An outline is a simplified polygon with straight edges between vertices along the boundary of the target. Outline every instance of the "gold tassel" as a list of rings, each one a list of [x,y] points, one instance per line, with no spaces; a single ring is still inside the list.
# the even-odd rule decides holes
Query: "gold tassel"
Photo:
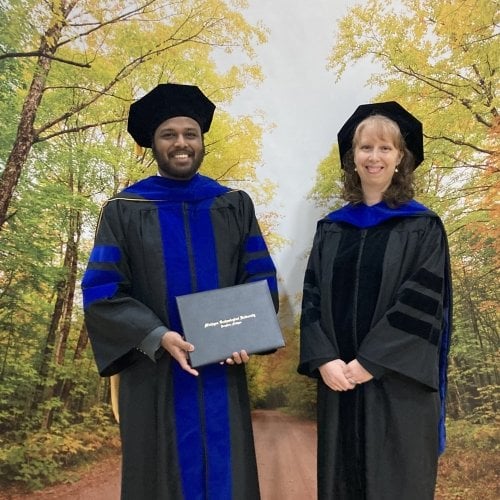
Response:
[[[138,144],[136,142],[134,145],[134,153],[136,157],[142,157],[144,154],[144,148]]]
[[[112,409],[116,422],[118,423],[120,422],[119,413],[119,374],[110,376],[110,387],[111,401]]]

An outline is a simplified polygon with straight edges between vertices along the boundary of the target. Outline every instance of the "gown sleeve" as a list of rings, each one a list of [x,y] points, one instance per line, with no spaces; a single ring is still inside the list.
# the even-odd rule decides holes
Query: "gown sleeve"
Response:
[[[399,258],[403,260],[402,268],[405,275],[396,291],[393,303],[368,332],[358,350],[360,359],[399,373],[425,385],[436,391],[439,385],[439,352],[444,321],[448,257],[446,238],[442,224],[435,218],[429,218],[427,226],[419,237],[418,248],[414,251],[407,250]],[[384,269],[384,273],[391,274],[391,269]],[[382,289],[380,294],[391,293]]]
[[[244,236],[240,254],[239,273],[238,283],[246,283],[265,279],[267,281],[276,311],[278,311],[279,305],[279,298],[276,271],[275,266],[269,252],[256,217],[253,203],[248,194],[243,191],[237,192],[242,198],[240,208],[240,220],[244,221],[243,234]]]
[[[119,202],[115,200],[106,204],[102,210],[94,244],[82,282],[84,313],[86,325],[99,372],[103,376],[109,376],[120,372],[142,355],[137,348],[148,335],[164,326],[162,320],[147,306],[131,296],[131,272],[128,263],[128,243],[123,228],[124,223],[119,212]]]
[[[323,322],[328,320],[322,312],[321,307],[321,251],[323,238],[321,225],[319,225],[314,236],[313,244],[306,268],[304,279],[301,317],[300,322],[300,357],[298,369],[298,373],[315,378],[320,376],[318,369],[322,364],[340,357],[337,346],[335,346],[325,332]]]

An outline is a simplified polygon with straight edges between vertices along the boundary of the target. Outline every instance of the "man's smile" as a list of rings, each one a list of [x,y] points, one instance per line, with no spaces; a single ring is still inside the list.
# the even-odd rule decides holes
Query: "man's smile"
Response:
[[[172,154],[170,156],[177,159],[185,159],[190,157],[191,155],[191,154],[185,151],[178,151],[180,152],[175,152]]]

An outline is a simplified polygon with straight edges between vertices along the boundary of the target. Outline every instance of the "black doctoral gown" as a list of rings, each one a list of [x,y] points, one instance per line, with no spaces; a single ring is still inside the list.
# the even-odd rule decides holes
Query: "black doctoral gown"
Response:
[[[444,444],[444,400],[446,385],[446,358],[448,350],[451,296],[447,241],[442,224],[436,215],[415,202],[410,202],[408,210],[391,210],[383,203],[374,207],[356,207],[354,219],[334,213],[319,222],[305,276],[301,328],[301,347],[299,373],[318,378],[318,500],[424,500],[433,499],[439,450]],[[332,391],[321,379],[318,367],[331,360],[342,359],[347,363],[356,358],[375,378],[347,392]]]
[[[255,217],[253,205],[246,192],[231,190],[204,176],[197,175],[189,182],[174,181],[157,176],[140,181],[107,202],[102,211],[95,242],[82,283],[86,324],[100,374],[104,376],[120,373],[119,405],[123,460],[122,469],[122,499],[133,500],[199,500],[259,499],[259,490],[245,369],[243,365],[230,366],[217,364],[201,368],[199,377],[195,377],[182,370],[174,359],[161,348],[152,358],[138,348],[153,333],[169,329],[182,332],[175,299],[178,295],[266,279],[277,305],[277,287],[275,269]]]

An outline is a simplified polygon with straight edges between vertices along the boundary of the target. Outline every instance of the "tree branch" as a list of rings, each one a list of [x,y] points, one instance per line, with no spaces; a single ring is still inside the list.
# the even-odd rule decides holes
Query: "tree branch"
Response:
[[[23,58],[42,57],[66,64],[84,68],[91,68],[91,65],[88,63],[79,63],[74,61],[68,60],[54,56],[53,55],[38,51],[33,51],[31,52],[12,52],[8,53],[0,54],[0,60],[11,58]]]
[[[117,23],[126,20],[131,17],[137,14],[138,12],[145,11],[146,8],[158,0],[149,0],[143,5],[124,13],[117,16],[101,23],[94,23],[93,27],[86,31],[78,33],[74,36],[66,39],[58,44],[58,48],[81,38],[83,38],[104,27],[108,25]],[[82,25],[68,23],[68,26],[76,27],[80,26],[84,26],[84,24],[80,24]]]
[[[497,152],[493,150],[489,150],[477,147],[475,144],[445,136],[432,136],[424,133],[424,137],[433,140],[444,140],[456,145],[461,146],[466,146],[479,152],[490,155],[495,155]]]
[[[38,143],[46,141],[55,137],[71,133],[79,132],[93,128],[100,127],[104,125],[108,125],[111,124],[124,122],[126,118],[118,118],[120,119],[108,120],[100,123],[88,124],[76,127],[68,128],[61,130],[45,136],[41,139],[39,136],[35,136],[34,142]]]

